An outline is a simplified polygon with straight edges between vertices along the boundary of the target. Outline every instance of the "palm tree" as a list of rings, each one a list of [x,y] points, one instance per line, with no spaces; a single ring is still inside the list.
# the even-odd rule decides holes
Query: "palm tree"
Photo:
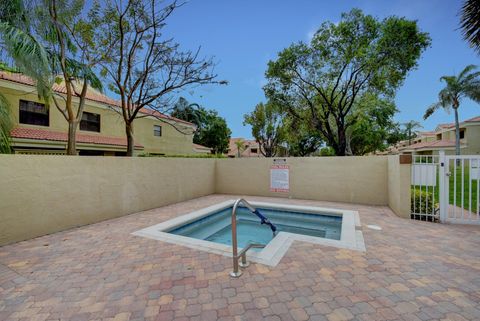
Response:
[[[460,10],[461,19],[460,23],[463,35],[465,40],[469,42],[471,46],[480,54],[480,1],[476,0],[466,0],[463,5],[461,11]]]
[[[0,94],[0,153],[11,153],[10,138],[10,131],[13,126],[13,124],[10,113],[9,104],[5,97]]]
[[[439,93],[439,100],[428,108],[425,113],[424,118],[425,119],[432,115],[435,111],[441,107],[448,111],[453,108],[455,116],[456,146],[456,155],[460,155],[460,134],[458,110],[460,106],[460,103],[463,98],[468,98],[480,104],[480,71],[477,71],[477,66],[473,65],[468,65],[456,76],[444,76],[439,79],[447,84]]]
[[[0,29],[2,53],[8,57],[19,71],[33,79],[36,83],[38,95],[48,107],[52,101],[68,123],[67,155],[76,155],[76,131],[82,118],[88,87],[102,91],[102,83],[93,71],[93,66],[88,63],[85,52],[85,48],[81,48],[78,41],[74,42],[73,30],[71,24],[78,20],[80,7],[76,7],[73,11],[68,4],[61,5],[53,1],[46,1],[45,5],[29,8],[25,6],[26,1],[16,0],[0,5]],[[59,97],[52,89],[54,83],[62,83],[66,92],[64,96]],[[33,21],[40,20],[35,25],[31,22],[30,11],[35,13]],[[78,99],[78,105],[74,104],[74,98]],[[84,63],[75,59],[80,58]]]
[[[411,145],[411,141],[415,136],[416,138],[416,131],[421,128],[423,128],[423,127],[419,122],[412,120],[408,122],[403,124],[402,124],[405,128],[404,132],[409,142],[409,145]]]
[[[242,153],[245,149],[246,147],[244,142],[241,138],[240,140],[235,141],[235,144],[237,148],[237,155],[240,159]]]

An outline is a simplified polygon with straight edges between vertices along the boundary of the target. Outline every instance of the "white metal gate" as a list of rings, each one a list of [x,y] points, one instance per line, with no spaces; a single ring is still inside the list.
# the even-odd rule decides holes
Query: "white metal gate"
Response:
[[[480,224],[480,155],[445,156],[444,152],[440,152],[438,156],[426,155],[413,155],[412,169],[411,174],[411,215],[412,219],[432,221],[438,221],[451,223],[470,224]]]
[[[444,165],[440,170],[440,175],[444,174],[444,196],[441,200],[440,207],[441,211],[441,220],[445,222],[465,224],[480,224],[480,214],[479,197],[480,191],[479,187],[480,177],[480,155],[476,155],[446,156],[442,155],[440,162],[444,157]]]

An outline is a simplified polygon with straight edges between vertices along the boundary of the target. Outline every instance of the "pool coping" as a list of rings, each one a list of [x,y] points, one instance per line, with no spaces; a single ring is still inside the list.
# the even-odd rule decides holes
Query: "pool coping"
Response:
[[[357,211],[309,206],[294,205],[266,202],[257,202],[253,201],[249,203],[256,207],[274,209],[278,209],[309,214],[320,214],[334,216],[342,216],[341,236],[340,240],[336,240],[285,232],[281,232],[260,251],[256,252],[250,250],[247,254],[247,258],[252,261],[274,267],[279,263],[294,241],[298,241],[321,245],[366,252],[366,250],[359,215]],[[231,246],[169,233],[167,231],[209,215],[214,212],[220,211],[233,205],[236,199],[232,199],[195,211],[131,233],[134,235],[162,241],[216,254],[232,257],[232,250]]]

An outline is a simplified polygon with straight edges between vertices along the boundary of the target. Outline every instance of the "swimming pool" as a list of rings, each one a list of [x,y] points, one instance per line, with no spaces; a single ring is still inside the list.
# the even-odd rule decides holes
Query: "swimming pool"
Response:
[[[306,242],[323,246],[330,246],[361,251],[366,251],[358,212],[349,210],[260,202],[248,202],[255,207],[278,228],[275,236],[267,225],[261,225],[259,218],[243,207],[237,208],[237,235],[239,251],[249,243],[258,243],[266,246],[261,249],[252,249],[248,253],[249,260],[271,266],[276,266],[287,251],[292,243],[297,241]],[[232,257],[231,222],[231,213],[235,200],[229,200],[133,232],[134,235],[162,241],[203,251]]]
[[[276,209],[258,208],[261,214],[268,218],[277,228],[277,235],[281,232],[286,232],[325,238],[340,240],[342,220],[342,216],[333,216],[301,213]],[[219,211],[197,220],[175,228],[167,232],[174,234],[228,245],[232,244],[231,218],[232,208],[228,207]],[[254,215],[246,207],[240,207],[237,211],[237,234],[239,247],[244,247],[251,243],[266,245],[274,238],[274,236],[269,226],[260,224],[260,219]]]

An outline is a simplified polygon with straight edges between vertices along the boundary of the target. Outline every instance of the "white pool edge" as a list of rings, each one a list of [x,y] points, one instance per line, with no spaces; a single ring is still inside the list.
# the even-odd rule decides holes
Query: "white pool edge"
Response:
[[[250,251],[247,254],[247,258],[252,261],[274,267],[279,263],[294,241],[300,241],[315,244],[365,252],[366,248],[361,229],[360,217],[357,211],[308,206],[293,205],[264,202],[255,202],[253,201],[249,203],[256,207],[284,210],[296,212],[337,216],[342,216],[341,239],[336,240],[284,232],[280,232],[273,240],[269,242],[265,248],[258,252]],[[194,249],[231,257],[232,255],[232,250],[231,246],[203,240],[168,233],[167,231],[209,215],[214,212],[233,206],[235,200],[232,199],[227,201],[192,212],[166,221],[134,232],[131,234],[138,236],[149,238],[183,246]]]

